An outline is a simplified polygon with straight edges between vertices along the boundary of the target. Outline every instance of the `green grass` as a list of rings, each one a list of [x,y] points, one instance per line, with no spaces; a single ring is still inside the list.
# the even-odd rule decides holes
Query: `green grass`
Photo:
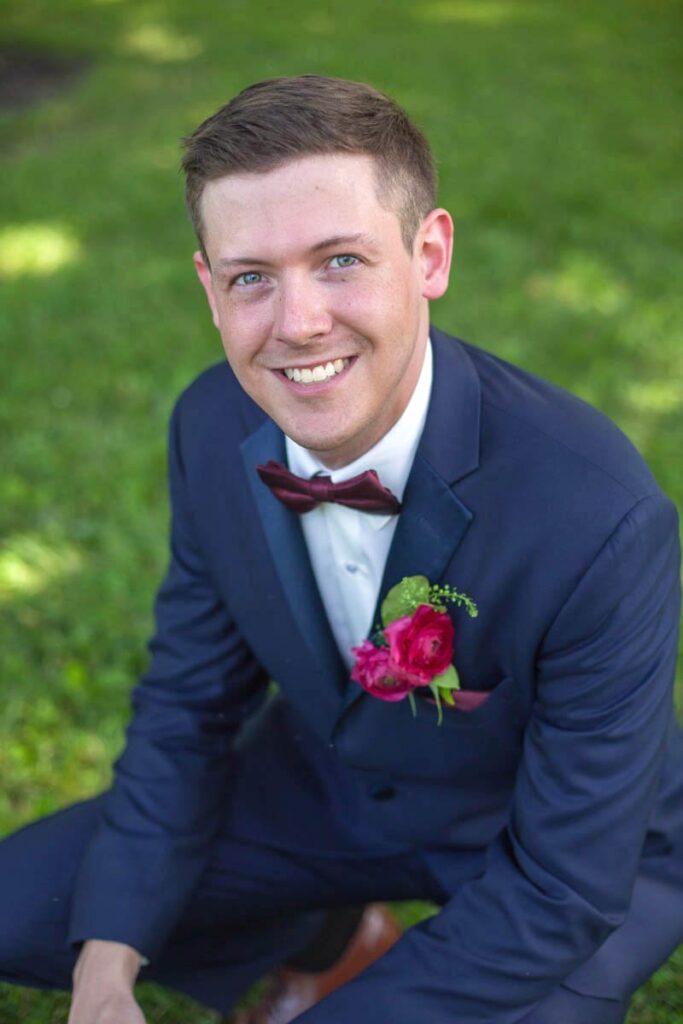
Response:
[[[367,79],[397,96],[427,130],[439,159],[443,201],[456,218],[457,244],[452,289],[434,310],[436,323],[577,392],[610,414],[641,448],[665,490],[683,507],[683,279],[680,247],[681,171],[681,15],[678,0],[457,0],[258,3],[169,0],[16,0],[2,4],[3,41],[88,56],[91,69],[71,92],[27,110],[0,115],[3,220],[0,229],[0,336],[5,370],[0,415],[0,726],[0,832],[104,787],[123,733],[129,689],[145,662],[153,593],[166,559],[165,432],[170,405],[182,385],[222,354],[191,269],[192,236],[183,211],[177,140],[242,86],[265,76],[311,71]],[[629,1024],[669,1024],[683,1015],[683,958],[679,955],[637,997]],[[64,1020],[64,998],[0,988],[0,1019],[7,1024]],[[204,1024],[212,1016],[151,987],[143,995],[151,1022]]]

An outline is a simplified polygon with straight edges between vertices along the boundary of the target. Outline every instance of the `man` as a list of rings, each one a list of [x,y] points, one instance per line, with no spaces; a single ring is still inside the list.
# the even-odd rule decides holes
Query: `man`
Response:
[[[173,514],[170,569],[158,597],[152,665],[134,693],[134,714],[111,791],[19,832],[0,847],[4,891],[0,968],[4,980],[47,986],[75,984],[69,1024],[132,1024],[143,1020],[132,991],[138,971],[226,1011],[253,980],[283,963],[286,989],[244,1020],[283,1022],[311,975],[354,974],[350,949],[364,965],[386,950],[368,969],[299,1016],[307,1024],[438,1021],[550,1024],[613,1024],[624,1020],[630,994],[669,954],[683,937],[683,754],[671,702],[679,613],[679,552],[675,510],[627,439],[599,413],[563,391],[429,326],[429,303],[447,290],[453,222],[436,203],[434,169],[426,141],[394,102],[365,85],[304,75],[252,85],[202,125],[186,142],[187,199],[200,244],[194,262],[229,362],[206,372],[180,397],[170,428],[170,480]],[[376,633],[385,597],[401,580],[417,576],[477,601],[476,619],[457,601],[434,610],[454,635],[454,662],[462,687],[440,708],[426,683],[397,698],[398,674],[359,686],[358,647]],[[373,941],[371,920],[347,909],[390,898],[427,898],[442,910],[395,942],[384,917]],[[443,650],[434,637],[410,656],[428,659]]]

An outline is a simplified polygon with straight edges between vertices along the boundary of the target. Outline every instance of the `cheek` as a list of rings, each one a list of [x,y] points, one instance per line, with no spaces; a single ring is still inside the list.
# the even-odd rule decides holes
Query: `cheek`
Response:
[[[401,290],[391,283],[390,277],[385,274],[363,276],[359,275],[341,285],[335,285],[325,297],[329,304],[329,311],[337,320],[352,319],[360,323],[373,324],[383,324],[397,316],[396,303],[403,300]]]
[[[419,312],[409,280],[392,278],[388,276],[356,290],[349,298],[347,309],[349,318],[354,317],[360,329],[364,326],[369,334],[380,341],[381,356],[389,358],[389,353],[383,349],[389,341],[392,351],[391,362],[400,361],[401,338],[412,335]]]
[[[232,367],[242,366],[259,351],[268,336],[270,322],[265,311],[254,306],[250,307],[242,303],[225,303],[219,308],[219,328],[224,349]]]

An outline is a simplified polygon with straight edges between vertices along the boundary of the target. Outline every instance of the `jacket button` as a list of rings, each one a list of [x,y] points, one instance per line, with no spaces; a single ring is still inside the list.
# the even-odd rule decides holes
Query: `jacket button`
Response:
[[[389,785],[375,786],[370,792],[371,797],[375,800],[380,801],[386,801],[394,798],[396,794],[396,791],[394,787]]]

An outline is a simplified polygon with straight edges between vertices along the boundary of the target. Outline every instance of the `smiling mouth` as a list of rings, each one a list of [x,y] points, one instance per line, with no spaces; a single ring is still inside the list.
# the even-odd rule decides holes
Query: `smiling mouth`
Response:
[[[318,384],[332,379],[342,373],[348,368],[352,361],[352,358],[340,358],[313,366],[303,367],[288,367],[280,371],[288,380],[305,385]]]

